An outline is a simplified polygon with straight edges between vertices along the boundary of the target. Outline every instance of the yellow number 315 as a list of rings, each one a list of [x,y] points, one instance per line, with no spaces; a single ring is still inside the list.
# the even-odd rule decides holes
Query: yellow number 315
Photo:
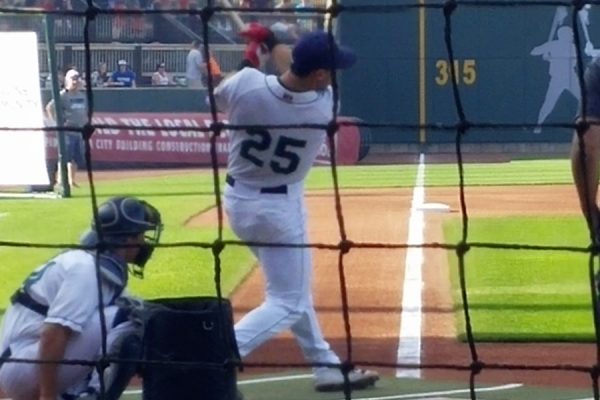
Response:
[[[455,78],[457,83],[462,83],[468,85],[473,85],[477,80],[476,61],[473,59],[466,59],[464,60],[454,60],[454,68],[456,72]],[[437,74],[435,78],[436,83],[441,86],[448,84],[451,76],[451,69],[450,64],[447,60],[439,59],[436,63]]]

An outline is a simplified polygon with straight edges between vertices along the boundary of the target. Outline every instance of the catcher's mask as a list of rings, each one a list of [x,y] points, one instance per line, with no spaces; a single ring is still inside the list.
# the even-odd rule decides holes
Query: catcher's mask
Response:
[[[128,238],[143,233],[145,237],[144,244],[139,246],[139,250],[133,262],[133,274],[139,277],[143,277],[143,268],[153,253],[154,247],[159,241],[163,226],[159,211],[147,202],[131,197],[114,197],[101,204],[98,208],[98,216],[97,221],[92,221],[91,228],[83,237],[81,241],[83,245],[93,246],[99,244],[102,236],[102,242],[111,245],[123,245]]]

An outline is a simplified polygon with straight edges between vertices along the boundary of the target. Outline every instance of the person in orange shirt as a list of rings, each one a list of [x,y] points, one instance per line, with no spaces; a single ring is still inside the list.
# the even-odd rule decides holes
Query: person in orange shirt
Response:
[[[209,73],[212,77],[213,88],[215,87],[220,83],[223,78],[221,68],[214,55],[211,50],[209,60],[207,65],[208,74],[206,75],[203,76],[203,82],[204,86],[208,87],[208,75]]]

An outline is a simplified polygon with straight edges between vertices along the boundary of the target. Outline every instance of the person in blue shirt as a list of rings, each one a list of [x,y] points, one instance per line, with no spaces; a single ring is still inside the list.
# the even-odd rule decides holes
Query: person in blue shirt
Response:
[[[122,59],[118,61],[118,69],[112,73],[110,81],[108,86],[123,87],[136,87],[136,76],[135,72],[128,68],[128,64],[126,60]]]

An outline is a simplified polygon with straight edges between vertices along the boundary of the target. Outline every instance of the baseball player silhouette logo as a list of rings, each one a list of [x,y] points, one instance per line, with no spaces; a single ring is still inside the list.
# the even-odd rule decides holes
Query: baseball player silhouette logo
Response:
[[[541,56],[543,60],[549,63],[549,71],[550,80],[548,84],[544,100],[538,113],[537,124],[533,132],[537,134],[542,133],[542,125],[555,108],[558,101],[564,92],[569,93],[578,104],[581,99],[581,93],[577,73],[576,48],[575,48],[573,28],[569,25],[569,9],[565,6],[558,6],[555,11],[547,41],[533,48],[530,53],[533,56]],[[600,50],[594,49],[589,32],[589,16],[591,5],[586,5],[578,13],[580,24],[585,40],[585,54],[592,57],[600,54]]]

